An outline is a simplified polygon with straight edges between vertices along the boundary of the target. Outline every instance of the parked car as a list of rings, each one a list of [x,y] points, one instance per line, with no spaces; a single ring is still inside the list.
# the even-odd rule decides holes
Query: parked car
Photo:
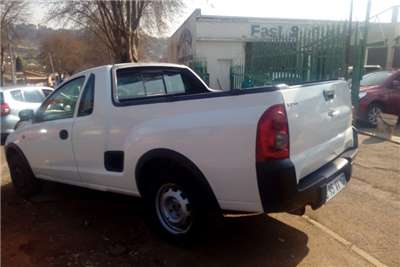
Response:
[[[399,116],[400,114],[400,70],[392,70],[390,71],[380,71],[364,75],[360,83],[359,106],[356,116],[358,121],[364,121],[375,127],[377,124],[378,115],[382,112]]]
[[[1,120],[1,143],[3,144],[5,139],[9,133],[13,132],[16,124],[19,120],[19,112],[22,110],[29,109],[36,110],[47,95],[53,91],[53,89],[49,87],[16,86],[11,87],[0,87],[0,98]]]
[[[169,64],[118,64],[93,68],[74,75],[46,99],[35,114],[29,109],[20,113],[23,122],[7,140],[5,152],[16,191],[25,196],[30,196],[40,191],[40,178],[99,190],[116,192],[143,197],[150,225],[165,237],[175,241],[185,241],[202,232],[210,219],[226,210],[246,212],[286,212],[302,214],[307,204],[316,210],[345,187],[351,176],[351,165],[357,150],[357,138],[352,126],[352,111],[350,93],[346,81],[333,81],[294,86],[268,86],[242,90],[220,91],[211,89],[191,70],[185,66]]]
[[[383,70],[383,68],[379,65],[364,65],[363,73],[366,74],[368,74],[374,72]],[[348,76],[351,78],[353,70],[353,66],[349,66],[348,69]]]

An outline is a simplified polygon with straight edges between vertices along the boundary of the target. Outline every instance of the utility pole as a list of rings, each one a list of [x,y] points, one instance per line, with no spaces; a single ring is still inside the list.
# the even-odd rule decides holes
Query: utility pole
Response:
[[[15,85],[16,85],[16,72],[15,63],[14,52],[10,41],[9,43],[9,52],[11,63],[11,68],[12,84]]]
[[[351,47],[352,33],[352,29],[353,5],[353,0],[351,0],[350,6],[350,10],[348,26],[347,40],[346,44],[345,67],[345,79],[348,80],[349,78],[349,74],[348,70],[350,65]]]
[[[364,65],[368,39],[369,20],[370,16],[371,6],[371,1],[373,0],[368,0],[367,6],[366,17],[364,25],[363,38],[361,41],[357,38],[355,41],[360,44],[356,46],[357,50],[356,54],[357,54],[353,69],[352,78],[352,94],[353,106],[358,110],[359,100],[359,93],[360,81],[364,73]]]
[[[53,75],[54,72],[54,67],[53,63],[52,54],[49,52],[48,54],[51,68],[52,72]]]

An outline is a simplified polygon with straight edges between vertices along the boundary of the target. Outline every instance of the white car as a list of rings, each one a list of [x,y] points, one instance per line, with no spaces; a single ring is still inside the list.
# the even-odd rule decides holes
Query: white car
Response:
[[[1,144],[3,144],[8,134],[14,131],[15,126],[19,119],[18,115],[21,110],[28,109],[36,110],[40,105],[43,100],[52,92],[53,92],[53,88],[40,86],[35,86],[15,85],[17,86],[5,87],[0,87],[0,110],[1,140]]]
[[[62,84],[44,102],[35,114],[30,110],[20,113],[22,124],[7,138],[6,153],[15,189],[24,196],[30,196],[39,191],[41,180],[49,180],[98,190],[118,192],[144,198],[150,220],[155,229],[172,240],[188,240],[203,230],[206,221],[225,210],[248,212],[280,212],[303,213],[306,205],[317,209],[341,190],[350,179],[352,162],[357,150],[357,138],[352,125],[352,109],[349,90],[345,81],[333,81],[290,86],[269,86],[243,90],[217,91],[210,89],[195,73],[185,66],[168,64],[118,64],[98,67],[78,73]]]

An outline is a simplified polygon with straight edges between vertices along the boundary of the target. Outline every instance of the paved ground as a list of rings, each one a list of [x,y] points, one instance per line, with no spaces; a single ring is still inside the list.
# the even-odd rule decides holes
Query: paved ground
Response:
[[[383,129],[372,128],[365,125],[359,125],[358,127],[359,131],[365,134],[370,136],[374,136],[379,137],[384,139],[388,139],[395,143],[400,144],[400,125],[394,128],[393,132],[389,136],[388,132],[385,132],[381,130]]]
[[[205,266],[372,266],[371,262],[377,261],[390,266],[400,266],[400,146],[371,137],[360,137],[360,153],[356,161],[354,176],[347,188],[332,201],[317,211],[307,210],[306,218],[287,214],[260,215],[248,217],[226,218],[223,226],[220,230],[199,243],[189,248],[176,248],[161,241],[148,230],[143,219],[140,200],[124,196],[87,190],[51,183],[47,184],[44,193],[28,202],[16,196],[9,181],[9,177],[3,158],[1,162],[2,173],[1,200],[1,238],[2,244],[1,259],[4,266]]]

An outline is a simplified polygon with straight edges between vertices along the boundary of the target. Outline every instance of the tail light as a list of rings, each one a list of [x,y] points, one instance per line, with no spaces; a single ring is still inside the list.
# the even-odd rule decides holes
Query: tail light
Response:
[[[288,122],[286,113],[285,108],[283,104],[279,104],[271,107],[265,111],[259,120],[257,128],[256,149],[256,157],[257,161],[261,161],[269,159],[283,159],[289,157],[289,137]]]
[[[2,103],[0,104],[1,116],[4,116],[9,114],[11,110],[8,104],[6,103]]]

